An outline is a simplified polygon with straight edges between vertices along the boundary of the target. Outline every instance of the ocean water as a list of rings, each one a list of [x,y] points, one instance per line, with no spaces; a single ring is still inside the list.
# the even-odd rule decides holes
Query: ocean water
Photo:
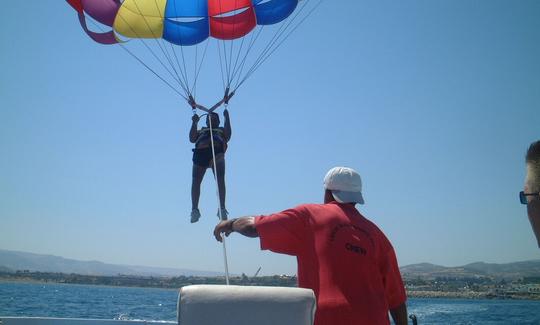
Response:
[[[178,290],[77,285],[0,282],[0,315],[5,316],[66,317],[107,319],[129,319],[175,321]],[[525,324],[535,324],[540,325],[540,301],[506,300],[474,300],[452,299],[413,299],[408,300],[408,311],[417,315],[419,324]]]

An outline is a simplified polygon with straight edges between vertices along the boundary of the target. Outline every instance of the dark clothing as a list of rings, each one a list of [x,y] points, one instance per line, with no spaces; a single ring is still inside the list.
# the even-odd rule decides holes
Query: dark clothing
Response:
[[[203,148],[198,148],[192,149],[193,153],[193,158],[192,160],[195,165],[203,167],[209,167],[211,161],[213,157],[212,152],[212,148],[210,147],[207,147]],[[223,147],[220,145],[215,147],[215,152],[216,156],[219,154],[224,153]]]
[[[198,133],[197,138],[195,142],[195,146],[197,147],[201,145],[201,143],[207,143],[207,144],[211,142],[210,137],[211,132],[209,128],[202,128],[202,129],[198,131]],[[216,147],[221,145],[222,146],[226,145],[226,140],[224,136],[224,132],[223,128],[213,128],[212,130],[213,140]]]

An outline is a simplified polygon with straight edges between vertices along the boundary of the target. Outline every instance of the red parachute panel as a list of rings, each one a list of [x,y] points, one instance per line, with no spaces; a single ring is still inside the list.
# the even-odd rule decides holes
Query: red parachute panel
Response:
[[[226,13],[233,12],[233,11],[248,7],[252,7],[252,0],[208,0],[208,16],[215,16],[220,15]]]
[[[82,13],[83,13],[83,6],[81,0],[67,0],[67,1],[77,12]]]
[[[210,17],[210,35],[216,39],[230,40],[242,37],[249,33],[256,25],[256,16],[253,8],[250,7],[241,13],[232,16],[220,17]]]

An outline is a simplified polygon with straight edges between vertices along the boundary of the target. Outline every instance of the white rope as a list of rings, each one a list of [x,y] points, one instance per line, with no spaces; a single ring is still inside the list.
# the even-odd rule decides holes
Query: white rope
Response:
[[[210,132],[211,145],[213,161],[214,173],[213,172],[216,185],[216,189],[218,205],[218,213],[220,221],[223,220],[221,203],[220,200],[220,193],[217,175],[216,157],[215,152],[214,141],[213,136],[211,112],[207,115],[208,117]],[[222,236],[223,251],[224,263],[225,272],[226,284],[229,285],[229,279],[228,262],[225,236]]]

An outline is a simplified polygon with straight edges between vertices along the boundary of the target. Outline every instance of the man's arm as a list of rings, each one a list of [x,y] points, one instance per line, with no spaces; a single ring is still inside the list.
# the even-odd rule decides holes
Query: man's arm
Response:
[[[232,133],[231,125],[230,120],[229,113],[227,109],[225,109],[223,113],[224,115],[225,120],[224,123],[224,134],[225,140],[228,142],[230,140]]]
[[[255,227],[255,217],[242,217],[240,218],[222,221],[215,227],[214,231],[214,235],[217,241],[222,242],[222,233],[228,236],[233,232],[237,232],[247,237],[258,237],[259,235]]]
[[[408,324],[407,311],[406,304],[404,303],[399,306],[390,310],[390,313],[395,324],[398,325],[406,325]]]
[[[191,143],[195,143],[197,139],[198,135],[197,126],[197,124],[199,120],[199,116],[195,114],[194,114],[192,118],[192,123],[189,135],[189,138]]]

